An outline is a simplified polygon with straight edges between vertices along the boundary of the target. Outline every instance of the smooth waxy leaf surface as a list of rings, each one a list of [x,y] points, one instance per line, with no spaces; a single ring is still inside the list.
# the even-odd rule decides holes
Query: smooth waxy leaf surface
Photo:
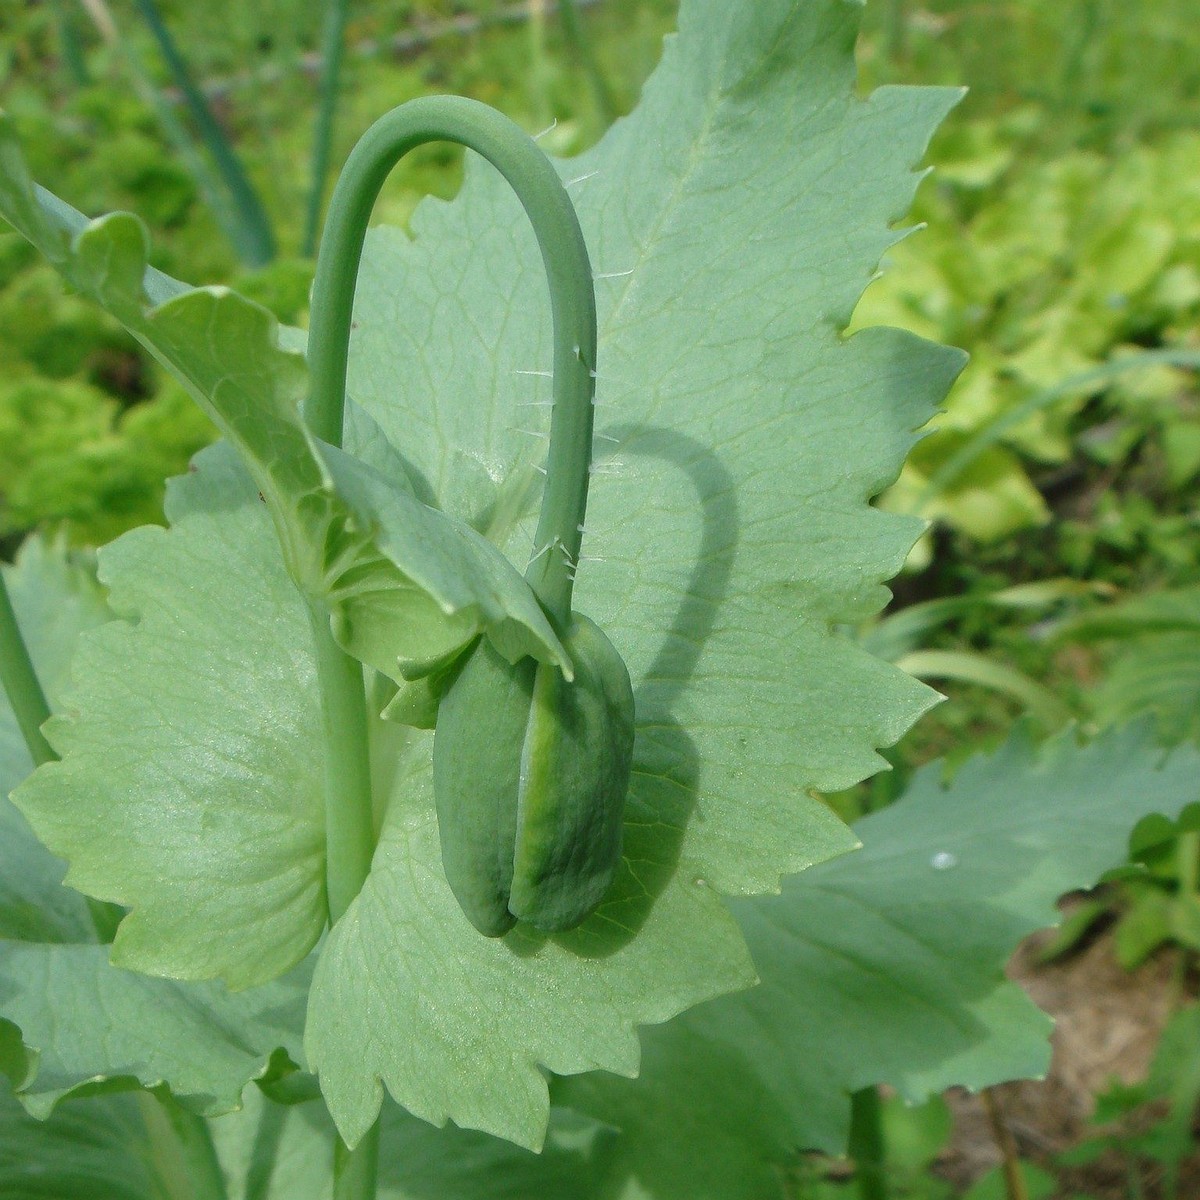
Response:
[[[148,292],[160,293],[162,276],[146,284],[148,236],[138,217],[114,213],[78,229],[55,205],[42,203],[24,168],[11,126],[0,113],[0,213],[49,258],[69,282],[116,316],[183,384],[243,458],[273,518],[289,570],[303,593],[330,608],[335,633],[350,652],[397,679],[410,666],[441,658],[482,629],[495,630],[498,649],[511,657],[532,656],[565,664],[566,657],[537,602],[514,568],[485,540],[414,499],[406,481],[391,486],[348,455],[337,455],[337,488],[326,454],[305,429],[299,410],[308,383],[303,356],[281,347],[276,320],[268,311],[226,288],[186,288],[151,306]]]
[[[224,1112],[236,1106],[246,1081],[264,1074],[276,1047],[286,1048],[294,1061],[303,1061],[299,1040],[308,983],[305,968],[267,987],[232,996],[219,984],[187,985],[140,975],[110,965],[108,945],[98,944],[94,918],[83,895],[62,885],[63,866],[39,843],[6,795],[32,768],[6,700],[0,692],[0,956],[0,1018],[16,1026],[2,1037],[0,1058],[27,1110],[44,1118],[59,1099],[78,1088],[169,1084],[180,1098],[200,1112]],[[80,634],[112,619],[93,574],[62,551],[35,538],[28,541],[6,578],[18,618],[44,684],[53,698],[60,694],[69,659]]]
[[[352,1142],[371,1124],[386,1086],[410,1110],[538,1144],[549,1110],[543,1071],[637,1070],[636,1028],[754,979],[744,945],[718,894],[772,891],[782,875],[852,848],[855,839],[809,791],[845,786],[883,765],[875,748],[895,739],[930,702],[932,693],[831,631],[876,611],[918,528],[871,508],[960,365],[956,355],[889,331],[838,336],[915,189],[914,167],[952,92],[886,90],[863,102],[853,95],[854,7],[836,2],[735,4],[692,0],[639,109],[569,172],[592,254],[603,271],[599,384],[601,446],[587,528],[577,607],[605,630],[631,669],[638,723],[621,869],[612,894],[579,930],[548,940],[520,926],[498,943],[477,936],[456,908],[441,869],[431,795],[429,737],[381,727],[374,735],[383,834],[367,886],[323,945],[311,995],[306,1046],[340,1130]],[[158,972],[248,984],[276,975],[315,943],[323,910],[320,728],[304,609],[274,548],[269,508],[286,524],[305,496],[348,505],[357,524],[328,529],[376,532],[373,551],[388,559],[387,513],[405,507],[401,488],[371,509],[372,475],[337,480],[337,457],[307,446],[338,487],[310,493],[311,472],[256,441],[265,421],[298,456],[295,367],[269,346],[269,329],[222,292],[187,293],[144,310],[129,220],[109,220],[77,235],[73,251],[87,289],[117,298],[159,354],[190,357],[185,375],[243,419],[230,433],[257,461],[253,481],[212,455],[171,497],[172,530],[130,534],[105,552],[102,571],[124,620],[84,639],[71,713],[50,731],[64,759],[19,796],[46,843],[70,858],[77,887],[132,906],[113,950],[120,961]],[[470,524],[523,566],[538,488],[540,387],[529,374],[548,359],[550,325],[537,249],[518,207],[491,172],[473,169],[456,204],[427,204],[414,220],[415,240],[385,230],[370,242],[358,307],[351,390],[405,463],[415,496]],[[202,325],[231,338],[236,373],[197,335]],[[369,605],[334,628],[372,662],[354,633]],[[103,261],[125,264],[119,286],[97,269]],[[31,218],[3,192],[17,224]]]
[[[839,335],[911,199],[925,142],[958,93],[945,90],[883,89],[863,103],[852,94],[856,5],[824,2],[694,0],[681,6],[680,27],[636,110],[586,155],[563,165],[596,269],[599,313],[596,455],[583,555],[574,605],[604,629],[627,663],[637,692],[640,768],[676,780],[669,811],[688,865],[723,892],[773,891],[781,876],[851,846],[845,831],[808,791],[843,787],[884,766],[873,747],[891,743],[931,701],[932,693],[832,633],[830,624],[862,619],[887,600],[880,582],[897,571],[918,529],[865,504],[888,481],[960,366],[962,357],[893,331],[872,331],[844,342]],[[517,204],[492,168],[473,159],[455,204],[426,203],[413,217],[413,234],[381,228],[367,242],[352,344],[350,391],[403,450],[419,494],[488,530],[520,562],[531,556],[530,521],[514,522],[511,498],[543,456],[549,382],[524,374],[550,362],[548,303],[533,237]]]
[[[680,30],[636,112],[564,173],[586,178],[572,189],[595,264],[623,278],[599,281],[598,443],[584,551],[575,604],[609,635],[631,670],[638,723],[622,878],[601,910],[566,942],[610,955],[591,964],[553,998],[530,958],[514,992],[490,980],[467,1025],[451,1025],[433,998],[471,985],[465,968],[445,976],[424,1002],[412,962],[386,952],[426,907],[451,938],[457,925],[439,876],[415,879],[410,864],[420,842],[393,813],[365,893],[332,935],[315,979],[306,1048],[343,1135],[353,1142],[375,1117],[383,1082],[402,1104],[432,1120],[451,1119],[534,1144],[546,1102],[536,1063],[577,1072],[590,1064],[628,1073],[636,1064],[632,1035],[590,1020],[610,969],[662,948],[640,1016],[690,992],[706,915],[719,930],[711,893],[773,890],[781,875],[848,849],[854,841],[809,789],[841,786],[879,768],[875,747],[893,740],[929,702],[931,693],[830,632],[830,622],[865,616],[886,598],[880,582],[899,567],[916,529],[868,508],[865,500],[887,482],[960,364],[958,356],[891,332],[837,336],[916,187],[912,169],[952,93],[887,91],[864,103],[852,97],[854,10],[841,4],[728,4],[699,0],[682,6]],[[414,237],[383,229],[370,238],[359,293],[350,382],[357,401],[403,449],[418,494],[486,530],[515,556],[531,554],[525,482],[540,460],[536,421],[544,395],[528,374],[549,360],[549,322],[536,249],[519,208],[491,169],[474,168],[455,205],[427,204],[413,218]],[[494,1071],[454,1077],[454,1059],[495,1065]],[[460,385],[435,406],[428,402],[444,379]],[[389,1027],[377,1021],[379,1011],[405,1015]],[[572,1014],[555,1028],[551,1010]]]
[[[1053,902],[1066,891],[1093,884],[1104,871],[1124,861],[1132,826],[1151,812],[1173,816],[1199,801],[1200,752],[1184,746],[1165,760],[1144,723],[1079,748],[1070,732],[1036,751],[1021,731],[994,756],[972,759],[945,788],[938,763],[924,769],[897,804],[858,823],[863,851],[814,868],[788,883],[780,897],[738,902],[736,911],[763,977],[759,988],[703,1006],[665,1027],[644,1034],[644,1072],[633,1086],[596,1076],[563,1082],[556,1097],[622,1129],[611,1168],[633,1196],[779,1197],[778,1166],[800,1148],[845,1151],[851,1091],[882,1081],[916,1102],[955,1084],[975,1088],[1042,1074],[1049,1067],[1049,1020],[1002,971],[1020,938],[1059,919]],[[702,1163],[689,1150],[698,1137],[707,1149]]]
[[[158,1200],[171,1194],[150,1161],[151,1157],[146,1128],[140,1111],[141,1097],[122,1096],[75,1102],[45,1123],[28,1116],[0,1083],[0,1197],[7,1200]]]

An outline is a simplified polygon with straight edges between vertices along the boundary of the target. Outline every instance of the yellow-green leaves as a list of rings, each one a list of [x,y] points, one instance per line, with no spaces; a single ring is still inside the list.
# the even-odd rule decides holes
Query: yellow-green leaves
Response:
[[[81,894],[62,884],[63,865],[46,851],[6,796],[32,768],[4,695],[0,691],[0,1021],[6,1022],[0,1061],[22,1106],[43,1119],[62,1098],[78,1091],[128,1090],[133,1080],[152,1088],[166,1082],[187,1105],[203,1113],[226,1112],[238,1105],[246,1082],[265,1073],[277,1047],[286,1047],[293,1060],[302,1061],[299,1040],[308,975],[303,966],[287,978],[235,996],[218,983],[185,984],[122,970],[109,962],[110,947],[98,941],[92,909]],[[81,634],[113,620],[92,572],[62,549],[35,538],[25,544],[13,569],[4,568],[21,627],[52,701],[62,696],[67,666]],[[0,1127],[8,1128],[16,1102],[8,1098],[0,1106]],[[0,1146],[0,1194],[11,1181],[2,1174],[8,1150]],[[170,719],[169,703],[160,715]],[[18,1161],[30,1162],[27,1149]]]
[[[582,923],[610,889],[620,861],[622,815],[630,778],[634,735],[634,700],[628,673],[617,651],[595,624],[576,613],[563,640],[575,668],[575,678],[568,681],[560,670],[525,660],[512,666],[486,644],[478,646],[455,676],[439,708],[434,746],[434,787],[443,857],[448,882],[469,920],[486,936],[502,936],[519,918],[544,931],[564,931]]]

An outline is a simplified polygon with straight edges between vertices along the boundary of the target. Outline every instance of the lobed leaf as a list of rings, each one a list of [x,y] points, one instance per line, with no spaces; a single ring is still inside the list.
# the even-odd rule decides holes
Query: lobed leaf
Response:
[[[148,234],[138,217],[114,213],[78,228],[54,203],[45,203],[28,177],[10,123],[0,113],[0,214],[42,251],[71,284],[113,314],[181,382],[243,458],[273,518],[290,574],[306,597],[329,608],[333,628],[348,650],[397,680],[467,643],[476,633],[497,628],[497,648],[511,657],[532,656],[570,668],[566,656],[528,586],[507,560],[483,539],[415,499],[406,485],[373,479],[366,487],[376,503],[360,506],[335,486],[325,452],[309,434],[299,414],[308,379],[302,355],[281,347],[277,322],[267,310],[224,287],[180,288],[166,300],[150,302],[147,289]],[[339,477],[353,478],[368,469],[341,455]]]
[[[766,0],[750,5],[690,0],[637,109],[586,155],[563,164],[598,277],[597,444],[575,606],[603,628],[627,662],[637,694],[640,767],[675,780],[667,811],[682,830],[681,858],[720,892],[751,893],[778,889],[780,876],[850,848],[854,842],[811,791],[840,789],[885,766],[874,747],[892,743],[935,699],[935,694],[832,631],[879,610],[920,524],[872,509],[867,500],[894,479],[908,450],[963,363],[961,355],[891,330],[840,337],[921,177],[912,169],[957,91],[885,88],[863,101],[854,96],[855,3]],[[536,249],[520,208],[491,167],[469,158],[466,182],[454,204],[423,203],[407,232],[382,227],[369,234],[355,315],[349,389],[404,453],[419,495],[484,529],[515,558],[531,554],[531,515],[507,503],[542,459],[547,382],[525,373],[550,361],[548,306]]]
[[[410,1112],[440,1126],[448,1119],[538,1149],[550,1106],[543,1066],[563,1075],[600,1068],[631,1076],[638,1072],[639,1048],[635,1023],[663,1022],[699,1000],[753,984],[756,977],[736,927],[713,890],[674,869],[670,839],[654,828],[660,798],[655,783],[636,780],[628,804],[624,861],[613,890],[596,913],[572,933],[548,936],[521,923],[502,939],[483,938],[462,914],[442,871],[432,793],[431,736],[413,733],[396,775],[386,823],[366,886],[328,936],[313,980],[305,1050],[343,1139],[354,1145],[377,1118],[386,1088]]]
[[[995,755],[973,758],[945,785],[940,762],[922,769],[900,801],[856,824],[863,851],[816,867],[788,883],[781,897],[738,902],[736,912],[763,977],[759,988],[697,1008],[663,1029],[647,1031],[642,1076],[635,1087],[599,1076],[557,1084],[554,1097],[622,1130],[611,1168],[631,1194],[661,1199],[710,1194],[729,1200],[778,1198],[778,1167],[799,1149],[845,1152],[851,1092],[885,1082],[916,1103],[953,1085],[979,1089],[1013,1078],[1039,1077],[1048,1067],[1050,1021],[1002,971],[1020,938],[1059,919],[1054,900],[1067,891],[1090,885],[1125,858],[1132,826],[1152,812],[1174,817],[1199,801],[1200,751],[1185,745],[1164,759],[1146,722],[1080,747],[1072,730],[1036,749],[1022,729]],[[703,1163],[687,1152],[698,1138],[707,1147]]]
[[[1196,800],[1197,750],[1186,746],[1164,760],[1146,726],[1112,732],[1084,747],[1068,733],[1036,749],[1021,731],[997,755],[972,759],[947,786],[938,763],[926,768],[896,805],[859,823],[863,851],[804,873],[778,897],[738,902],[739,916],[764,967],[762,987],[703,1006],[665,1027],[647,1032],[643,1078],[634,1084],[599,1075],[555,1083],[557,1098],[588,1109],[589,1117],[554,1108],[546,1148],[539,1156],[477,1133],[449,1128],[438,1132],[389,1105],[384,1106],[379,1195],[398,1200],[473,1200],[481,1196],[741,1200],[782,1200],[782,1171],[800,1148],[845,1151],[849,1091],[886,1079],[916,1100],[957,1082],[978,1087],[1043,1070],[1048,1062],[1047,1020],[1002,973],[1008,956],[1024,933],[1057,918],[1052,901],[1062,891],[1090,883],[1107,867],[1122,860],[1130,826],[1152,810],[1174,815]],[[316,1105],[279,1111],[250,1095],[245,1111],[211,1123],[220,1159],[231,1180],[255,1181],[263,1200],[329,1200],[328,1123]]]
[[[32,768],[7,701],[0,692],[0,954],[0,1018],[7,1023],[0,1037],[0,1064],[12,1081],[22,1105],[43,1119],[61,1098],[81,1089],[92,1091],[168,1084],[185,1103],[203,1113],[225,1112],[237,1106],[245,1083],[267,1072],[275,1049],[284,1047],[295,1062],[303,1062],[299,1039],[309,976],[305,968],[270,986],[232,997],[220,984],[189,985],[145,977],[110,965],[108,945],[98,944],[94,913],[83,895],[62,885],[63,866],[40,844],[6,795]],[[92,572],[63,549],[33,537],[23,545],[14,568],[4,571],[17,615],[41,678],[52,698],[59,699],[70,657],[82,632],[110,626],[112,615]]]

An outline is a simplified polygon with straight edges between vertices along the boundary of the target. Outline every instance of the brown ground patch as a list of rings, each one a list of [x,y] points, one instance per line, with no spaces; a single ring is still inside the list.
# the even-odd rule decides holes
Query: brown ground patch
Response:
[[[1022,1156],[1053,1171],[1056,1157],[1095,1130],[1089,1123],[1095,1095],[1115,1078],[1129,1084],[1144,1078],[1169,1012],[1174,954],[1162,952],[1136,972],[1126,972],[1113,960],[1110,939],[1102,934],[1071,956],[1054,964],[1038,965],[1037,953],[1051,935],[1043,932],[1024,943],[1010,964],[1009,972],[1056,1021],[1051,1072],[1045,1081],[1008,1084],[994,1090]],[[963,1189],[1001,1161],[980,1097],[956,1089],[947,1097],[955,1117],[955,1130],[949,1147],[939,1159],[938,1172]],[[1126,1156],[1113,1153],[1085,1167],[1058,1170],[1062,1200],[1082,1195],[1097,1200],[1130,1200],[1138,1195]],[[1178,1200],[1200,1200],[1200,1157],[1198,1153],[1185,1165]],[[1146,1165],[1141,1172],[1144,1200],[1164,1200],[1155,1167]]]

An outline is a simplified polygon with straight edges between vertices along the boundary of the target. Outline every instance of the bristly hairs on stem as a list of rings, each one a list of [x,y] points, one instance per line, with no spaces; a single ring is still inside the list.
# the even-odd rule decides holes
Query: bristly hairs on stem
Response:
[[[551,553],[536,563],[526,578],[553,621],[563,629],[570,618],[572,585],[568,566],[577,560],[586,505],[591,449],[597,339],[593,273],[574,207],[554,166],[527,133],[490,107],[462,97],[429,97],[408,102],[377,121],[356,145],[335,188],[320,249],[313,292],[309,350],[312,390],[309,412],[313,433],[329,442],[340,435],[343,414],[349,335],[355,283],[369,216],[382,185],[398,161],[413,148],[432,141],[453,141],[479,153],[498,169],[516,193],[534,228],[548,279],[553,321],[553,408],[545,487],[537,537],[539,546],[557,539],[561,553]]]
[[[535,541],[551,550],[530,564],[526,578],[554,624],[566,629],[589,481],[597,336],[595,304],[591,267],[575,211],[556,170],[532,138],[496,110],[462,97],[427,97],[403,104],[375,122],[355,146],[334,188],[317,258],[308,344],[311,390],[308,418],[311,432],[328,443],[341,446],[353,301],[369,217],[386,178],[408,151],[432,141],[449,141],[475,150],[495,165],[515,191],[533,225],[548,278],[554,331],[553,405],[543,501]],[[362,666],[336,646],[329,625],[329,613],[311,609],[326,739],[326,879],[331,923],[338,921],[360,891],[369,873],[374,841],[367,718]],[[354,1152],[337,1143],[334,1190],[336,1200],[367,1200],[375,1195],[378,1121]]]

